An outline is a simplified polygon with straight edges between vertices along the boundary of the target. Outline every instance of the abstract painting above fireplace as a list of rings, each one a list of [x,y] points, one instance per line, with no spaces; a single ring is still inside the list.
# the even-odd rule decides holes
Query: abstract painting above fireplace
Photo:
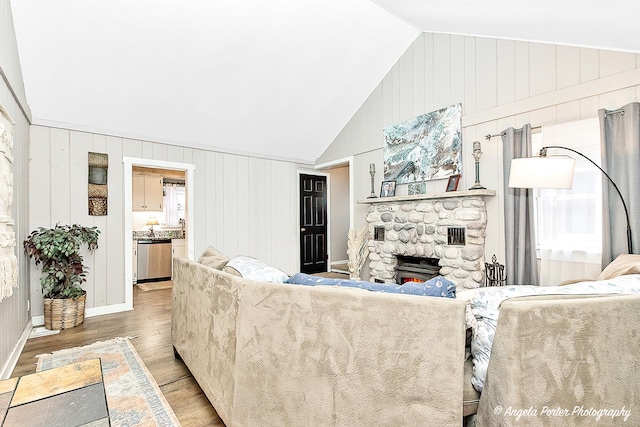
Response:
[[[462,104],[456,104],[449,107],[418,116],[404,122],[385,127],[383,131],[385,138],[384,155],[384,179],[402,184],[443,178],[462,173],[461,150],[461,116]]]

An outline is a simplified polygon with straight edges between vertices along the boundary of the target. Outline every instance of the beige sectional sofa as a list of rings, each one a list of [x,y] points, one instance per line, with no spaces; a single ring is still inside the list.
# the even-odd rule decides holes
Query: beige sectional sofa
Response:
[[[501,307],[484,388],[480,400],[476,422],[476,426],[640,426],[640,295],[560,295],[513,298],[503,302]]]
[[[467,425],[483,427],[522,425],[536,426],[593,425],[640,425],[640,295],[542,295],[512,298],[502,302],[480,404],[468,401],[470,385],[469,359],[465,362],[465,300],[381,293],[343,287],[294,285],[253,281],[181,258],[174,261],[172,340],[175,348],[227,426],[462,426],[464,415],[479,413],[466,418]],[[640,280],[627,275],[627,281]]]
[[[261,282],[241,278],[180,257],[174,261],[174,272],[172,338],[175,350],[184,361],[227,426],[462,426],[463,368],[465,353],[465,304],[462,300],[369,292],[365,290],[322,286],[317,287]]]

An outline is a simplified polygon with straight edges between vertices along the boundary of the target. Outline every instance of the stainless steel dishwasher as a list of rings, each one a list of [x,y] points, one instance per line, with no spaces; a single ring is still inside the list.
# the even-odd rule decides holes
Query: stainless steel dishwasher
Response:
[[[170,280],[172,272],[172,248],[171,239],[143,239],[138,241],[137,250],[137,283],[144,282],[166,280]]]

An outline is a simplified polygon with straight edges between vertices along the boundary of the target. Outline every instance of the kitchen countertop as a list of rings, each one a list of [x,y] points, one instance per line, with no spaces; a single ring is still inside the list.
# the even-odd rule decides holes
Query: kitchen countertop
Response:
[[[170,230],[168,231],[155,231],[152,237],[150,231],[133,231],[133,240],[149,240],[172,239],[184,239],[185,237],[183,230]]]

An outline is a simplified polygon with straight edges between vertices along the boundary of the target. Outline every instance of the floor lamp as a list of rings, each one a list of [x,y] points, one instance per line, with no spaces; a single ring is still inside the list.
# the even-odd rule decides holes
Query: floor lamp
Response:
[[[606,177],[615,189],[621,200],[625,211],[627,226],[627,237],[628,253],[632,255],[632,237],[628,210],[624,199],[618,187],[608,174],[599,166],[585,155],[577,151],[570,148],[559,146],[548,146],[542,148],[539,153],[539,157],[516,158],[511,160],[511,164],[509,182],[509,187],[516,188],[544,188],[567,189],[572,187],[575,164],[575,159],[567,156],[547,156],[547,149],[562,149],[570,151],[582,157],[598,168]]]

